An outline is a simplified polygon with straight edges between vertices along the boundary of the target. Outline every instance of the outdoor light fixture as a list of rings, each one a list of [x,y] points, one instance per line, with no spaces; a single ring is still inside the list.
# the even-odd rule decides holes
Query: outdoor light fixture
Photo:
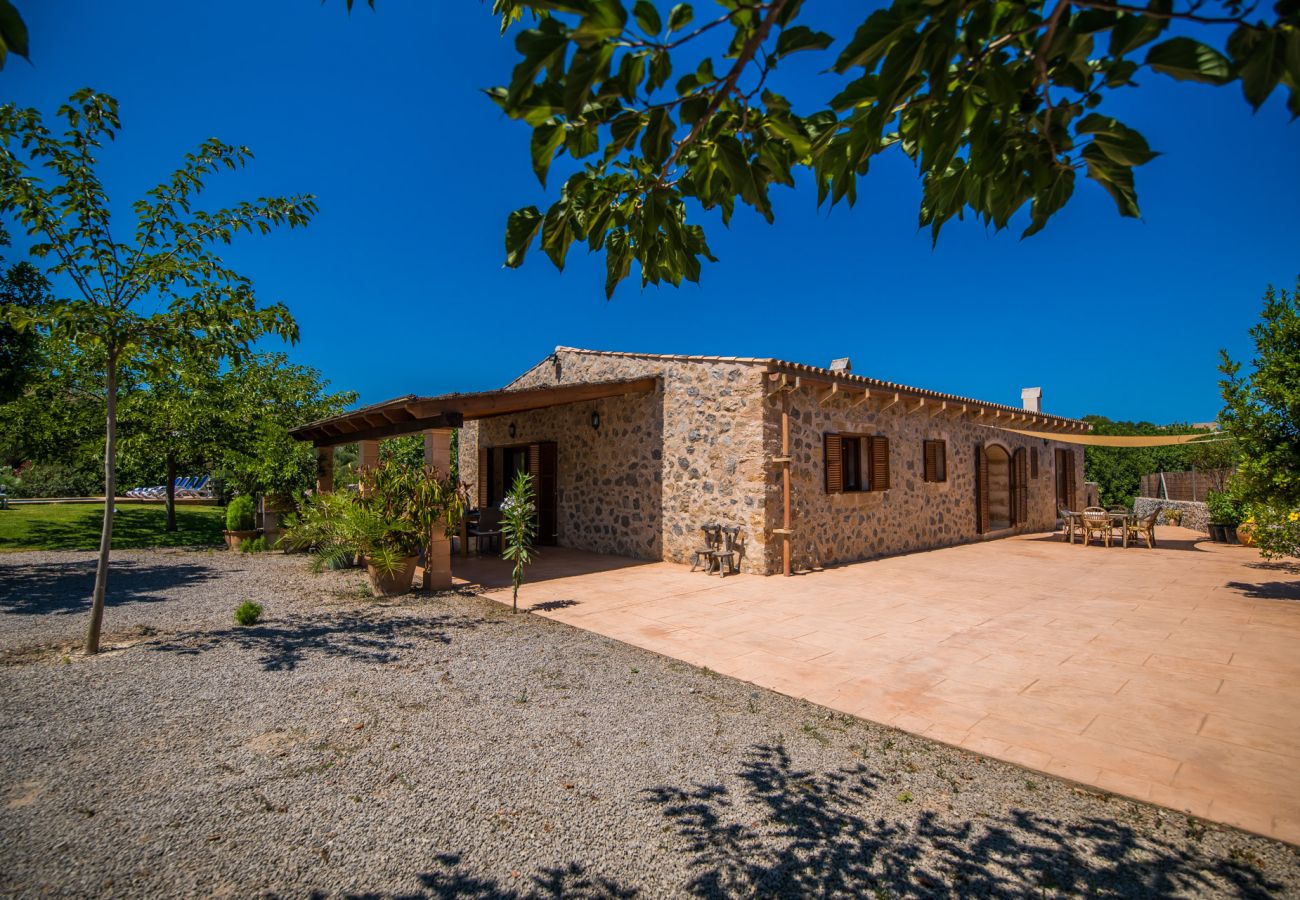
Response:
[[[599,429],[600,425],[600,415],[597,410],[593,410],[591,414],[591,425],[593,429]]]
[[[511,422],[508,427],[508,434],[511,439],[515,438],[517,433],[516,424],[513,422]]]

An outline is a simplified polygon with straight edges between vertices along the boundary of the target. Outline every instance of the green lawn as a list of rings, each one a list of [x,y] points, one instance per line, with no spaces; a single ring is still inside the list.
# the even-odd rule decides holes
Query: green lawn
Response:
[[[0,511],[0,551],[41,550],[93,550],[98,548],[102,519],[102,506],[87,504],[40,504],[19,506]],[[114,521],[113,548],[178,547],[221,544],[225,509],[219,507],[184,506],[177,508],[177,532],[165,532],[165,508],[160,504],[120,503]]]

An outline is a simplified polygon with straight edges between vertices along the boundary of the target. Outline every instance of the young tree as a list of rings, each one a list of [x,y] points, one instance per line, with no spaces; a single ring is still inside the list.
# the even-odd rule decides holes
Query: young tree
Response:
[[[206,177],[222,169],[239,169],[252,157],[248,149],[208,139],[168,178],[132,205],[137,219],[132,240],[120,243],[113,235],[107,193],[96,172],[96,152],[120,127],[117,100],[87,88],[77,92],[57,111],[68,127],[61,135],[47,129],[38,110],[7,104],[0,108],[0,213],[12,215],[34,240],[30,255],[51,261],[47,271],[55,296],[34,310],[4,310],[12,325],[44,328],[94,347],[102,356],[105,399],[105,509],[86,651],[98,652],[109,566],[116,474],[119,375],[124,368],[150,369],[168,352],[240,359],[254,340],[268,333],[295,342],[297,327],[284,305],[258,306],[251,280],[225,265],[215,250],[242,232],[266,232],[279,225],[305,226],[317,208],[311,195],[261,199],[210,212],[194,208]]]
[[[1300,277],[1294,293],[1267,287],[1261,321],[1249,331],[1256,347],[1251,372],[1243,374],[1241,365],[1221,350],[1221,385],[1226,408],[1220,413],[1220,422],[1234,439],[1239,453],[1238,470],[1231,482],[1232,495],[1244,501],[1258,523],[1257,540],[1265,555],[1300,554],[1300,345]]]
[[[1105,100],[1151,73],[1212,85],[1237,84],[1255,110],[1282,84],[1292,116],[1300,115],[1300,2],[1281,0],[1263,10],[1239,0],[1004,0],[897,0],[846,21],[837,36],[798,23],[803,0],[719,0],[698,20],[691,4],[662,5],[646,0],[494,0],[504,33],[529,12],[534,23],[515,39],[519,58],[508,84],[488,91],[508,116],[530,125],[532,166],[543,185],[552,162],[561,153],[582,161],[545,214],[531,206],[512,212],[506,227],[506,264],[520,266],[534,238],[559,269],[574,241],[606,254],[608,295],[638,262],[642,284],[698,279],[702,259],[712,260],[701,226],[689,222],[692,204],[719,211],[726,224],[739,200],[772,222],[771,185],[793,186],[798,170],[810,171],[820,202],[855,202],[859,181],[877,155],[898,149],[915,164],[924,187],[919,219],[936,241],[942,225],[968,211],[1000,231],[1027,206],[1027,236],[1040,230],[1071,198],[1081,172],[1110,194],[1122,216],[1139,216],[1133,169],[1157,156],[1140,132],[1106,113]],[[820,107],[782,96],[779,66],[794,53],[824,51],[839,42],[827,64]]]
[[[500,505],[503,542],[503,558],[513,563],[512,578],[513,593],[512,598],[512,611],[516,613],[518,593],[523,580],[524,567],[531,562],[533,547],[532,543],[536,529],[536,512],[532,475],[520,470],[515,476],[512,486]]]

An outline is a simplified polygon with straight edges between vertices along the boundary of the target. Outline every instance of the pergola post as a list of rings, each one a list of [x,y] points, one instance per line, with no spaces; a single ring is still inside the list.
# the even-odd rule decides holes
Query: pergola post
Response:
[[[358,446],[358,467],[370,467],[377,466],[380,460],[379,453],[379,442],[376,440],[362,440],[357,442]]]
[[[325,447],[315,447],[317,466],[316,493],[330,493],[333,489],[334,451],[333,446]]]
[[[451,543],[443,524],[436,524],[433,528],[423,576],[423,587],[427,590],[448,590],[452,585],[451,558]],[[436,468],[445,478],[450,472],[450,453],[452,429],[431,429],[424,432],[424,460],[426,466]]]

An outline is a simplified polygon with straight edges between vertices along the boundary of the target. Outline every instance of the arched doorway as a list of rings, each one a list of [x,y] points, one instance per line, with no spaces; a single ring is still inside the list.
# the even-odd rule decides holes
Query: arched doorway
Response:
[[[987,463],[986,497],[988,514],[988,530],[993,531],[1010,528],[1012,523],[1011,492],[1011,462],[1009,452],[999,445],[994,444],[985,448],[984,452]]]

